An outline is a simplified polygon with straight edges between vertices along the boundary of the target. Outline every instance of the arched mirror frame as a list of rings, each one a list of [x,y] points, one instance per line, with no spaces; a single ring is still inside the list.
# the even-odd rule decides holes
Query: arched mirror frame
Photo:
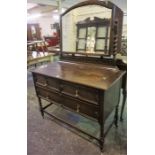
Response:
[[[105,7],[112,10],[111,22],[110,27],[110,37],[109,50],[107,54],[95,54],[89,53],[91,54],[85,53],[83,53],[83,55],[89,57],[87,56],[92,55],[102,57],[106,56],[104,57],[112,56],[114,58],[116,54],[120,51],[121,47],[121,39],[122,31],[123,15],[123,11],[118,7],[116,5],[109,1],[90,0],[89,0],[88,1],[82,2],[77,4],[73,6],[67,10],[62,14],[61,13],[60,20],[60,54],[61,58],[65,57],[69,55],[75,56],[79,53],[76,51],[73,53],[65,51],[64,52],[62,48],[63,46],[63,42],[62,38],[63,34],[62,27],[62,20],[63,16],[64,16],[71,11],[77,8],[90,5],[98,5],[104,7]]]

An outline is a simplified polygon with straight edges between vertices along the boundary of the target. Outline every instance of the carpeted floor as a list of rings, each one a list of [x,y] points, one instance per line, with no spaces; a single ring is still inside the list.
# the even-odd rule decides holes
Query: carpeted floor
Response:
[[[27,126],[28,124],[27,133],[28,133],[27,137],[28,141],[27,140],[28,148],[28,155],[101,155],[100,150],[97,146],[78,135],[68,129],[68,127],[59,123],[55,122],[56,121],[48,118],[49,117],[42,118],[40,113],[39,110],[38,102],[35,93],[32,77],[30,72],[28,72],[28,78],[27,89],[28,93],[27,102],[28,100],[27,107],[27,111],[28,119]],[[124,120],[123,122],[119,122],[119,126],[117,130],[113,125],[105,140],[105,148],[104,155],[126,155],[127,153],[127,127],[126,114],[126,110],[125,108],[124,116]]]

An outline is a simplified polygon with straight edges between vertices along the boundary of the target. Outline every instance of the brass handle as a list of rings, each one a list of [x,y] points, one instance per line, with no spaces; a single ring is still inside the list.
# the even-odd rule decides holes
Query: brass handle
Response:
[[[41,86],[46,87],[47,85],[47,83],[42,84],[42,83],[37,82],[35,83]]]
[[[78,90],[76,90],[75,95],[77,98],[78,94]]]
[[[80,106],[81,105],[77,104],[77,108],[76,111],[79,112]]]

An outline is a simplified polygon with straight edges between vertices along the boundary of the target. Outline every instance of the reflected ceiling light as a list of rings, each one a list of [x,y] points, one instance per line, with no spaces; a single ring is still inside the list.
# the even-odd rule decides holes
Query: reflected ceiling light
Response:
[[[38,18],[42,16],[42,14],[35,14],[33,15],[28,15],[27,20],[32,20]]]
[[[66,8],[62,8],[61,10],[61,14],[62,13],[66,11]],[[57,8],[56,10],[53,11],[53,13],[58,13],[59,12]]]
[[[57,9],[52,12],[57,13],[58,13],[58,10]]]
[[[53,18],[57,21],[60,19],[60,16],[56,14],[52,16],[54,17]]]
[[[62,12],[61,10],[62,13],[66,11],[66,8],[62,8]]]

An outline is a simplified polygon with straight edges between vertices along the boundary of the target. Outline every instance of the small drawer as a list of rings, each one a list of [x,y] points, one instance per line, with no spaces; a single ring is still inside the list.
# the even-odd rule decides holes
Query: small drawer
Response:
[[[71,98],[64,95],[62,97],[62,103],[64,106],[76,111],[77,109],[77,104],[78,102],[76,100],[72,99]]]
[[[96,119],[98,119],[99,115],[99,107],[94,105],[90,105],[83,103],[79,103],[77,106],[78,109],[79,107],[79,112],[83,114],[87,115]]]
[[[47,86],[49,89],[58,90],[60,89],[60,84],[59,80],[52,78],[48,78],[48,76],[46,80],[47,82]]]
[[[70,84],[71,83],[62,82],[60,86],[60,89],[62,93],[73,96],[76,96],[77,90],[78,90],[76,85]]]
[[[49,100],[59,103],[61,102],[61,98],[59,94],[54,92],[50,92],[41,88],[37,87],[36,88],[37,95]]]
[[[60,104],[62,99],[60,95],[58,93],[50,92],[48,98],[49,96],[49,99],[55,102]]]
[[[80,86],[79,88],[78,95],[80,99],[81,97],[81,99],[95,102],[97,104],[99,99],[98,92],[96,89],[85,87]]]
[[[84,102],[74,99],[71,98],[63,95],[63,97],[62,104],[67,107],[77,112],[78,113],[84,114],[90,117],[92,117],[96,119],[97,117],[98,119],[99,113],[98,115],[99,109],[100,108],[96,105],[92,105],[88,104],[85,102]]]
[[[36,91],[37,95],[47,99],[49,99],[49,92],[41,88],[37,87],[36,86]]]
[[[41,75],[35,75],[36,84],[40,86],[47,86],[47,84],[46,77]]]

